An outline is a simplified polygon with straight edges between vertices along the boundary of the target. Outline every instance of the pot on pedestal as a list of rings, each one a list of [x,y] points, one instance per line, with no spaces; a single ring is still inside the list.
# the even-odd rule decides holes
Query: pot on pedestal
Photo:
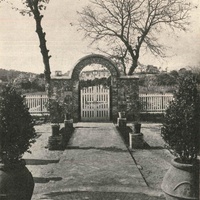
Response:
[[[142,149],[144,147],[144,143],[143,134],[141,133],[136,133],[133,132],[129,133],[129,147],[132,149]]]
[[[134,124],[133,122],[132,128],[134,133],[140,133],[141,131],[141,123],[137,122],[135,122]]]
[[[58,124],[51,124],[52,132],[52,136],[58,136],[59,135],[60,125]]]
[[[65,130],[72,130],[73,128],[73,119],[66,119],[65,118],[64,123]]]

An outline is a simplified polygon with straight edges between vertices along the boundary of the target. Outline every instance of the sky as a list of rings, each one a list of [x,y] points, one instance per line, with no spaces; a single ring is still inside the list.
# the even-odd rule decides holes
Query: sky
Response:
[[[81,58],[92,53],[99,53],[89,46],[89,40],[85,40],[82,33],[78,31],[76,25],[78,17],[77,12],[81,10],[83,6],[88,4],[89,0],[50,0],[50,2],[47,6],[42,22],[43,28],[46,33],[47,47],[51,56],[50,63],[52,73],[57,70],[64,72],[72,69]],[[44,73],[44,67],[39,47],[38,37],[35,31],[35,20],[31,17],[20,15],[18,11],[13,10],[9,5],[0,3],[0,68],[39,73]],[[161,41],[170,48],[166,52],[167,57],[163,59],[155,57],[148,53],[140,56],[139,62],[145,65],[154,65],[163,69],[173,70],[173,69],[177,70],[183,67],[193,66],[200,67],[200,0],[192,0],[195,5],[199,5],[191,14],[191,24],[188,32],[176,32],[176,35],[167,33],[163,33]],[[15,5],[20,8],[21,5],[21,0],[15,0]]]

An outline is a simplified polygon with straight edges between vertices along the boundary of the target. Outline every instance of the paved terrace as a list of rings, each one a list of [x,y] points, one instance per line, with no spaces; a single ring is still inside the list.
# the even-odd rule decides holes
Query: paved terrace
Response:
[[[74,200],[83,199],[99,200],[108,199],[114,200],[135,199],[161,199],[161,192],[149,189],[134,161],[115,127],[112,123],[78,123],[74,125],[75,127],[75,131],[68,147],[65,151],[50,151],[46,148],[48,139],[51,134],[50,124],[45,124],[40,126],[36,126],[36,130],[39,136],[36,143],[31,148],[33,154],[25,154],[24,157],[27,162],[27,166],[32,173],[36,184],[35,185],[33,200],[46,199],[52,199],[59,200],[70,199]]]

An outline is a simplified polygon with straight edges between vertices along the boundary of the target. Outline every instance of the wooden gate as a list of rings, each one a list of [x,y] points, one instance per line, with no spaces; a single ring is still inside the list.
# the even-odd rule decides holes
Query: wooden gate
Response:
[[[82,89],[81,90],[81,121],[109,121],[110,119],[110,91],[109,87],[99,85],[97,86],[86,87]]]

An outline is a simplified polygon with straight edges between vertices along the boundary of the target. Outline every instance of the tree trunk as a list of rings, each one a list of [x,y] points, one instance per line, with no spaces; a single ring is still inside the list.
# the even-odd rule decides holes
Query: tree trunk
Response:
[[[43,62],[45,67],[44,73],[46,86],[46,90],[49,97],[50,97],[50,92],[51,76],[50,65],[49,60],[51,56],[48,55],[49,50],[47,49],[45,36],[46,34],[43,30],[41,25],[41,21],[43,16],[40,13],[37,6],[35,6],[35,9],[33,13],[34,14],[34,18],[36,22],[36,32],[38,36],[40,44],[41,53],[43,58]]]
[[[132,63],[132,64],[129,70],[128,75],[132,75],[135,69],[137,68],[138,64],[137,60],[133,60]]]

